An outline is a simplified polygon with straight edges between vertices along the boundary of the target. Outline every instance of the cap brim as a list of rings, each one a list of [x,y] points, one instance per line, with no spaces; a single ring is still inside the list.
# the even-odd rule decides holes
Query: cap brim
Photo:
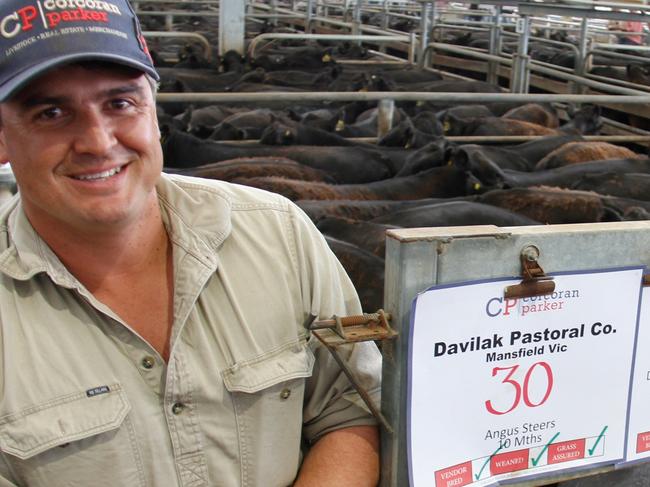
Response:
[[[131,58],[117,55],[100,52],[84,52],[86,53],[71,54],[54,58],[27,69],[23,71],[5,83],[0,88],[0,102],[4,102],[18,91],[24,87],[31,81],[39,77],[53,68],[78,61],[93,60],[111,62],[125,66],[130,67],[148,74],[158,82],[160,77],[154,68],[143,63],[136,61]]]

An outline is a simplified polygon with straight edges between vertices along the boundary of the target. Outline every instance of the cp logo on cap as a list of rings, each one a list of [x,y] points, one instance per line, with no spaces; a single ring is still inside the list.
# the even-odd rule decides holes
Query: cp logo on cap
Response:
[[[5,38],[11,38],[16,36],[19,32],[31,30],[33,26],[31,21],[36,18],[38,14],[37,9],[33,6],[26,6],[3,18],[0,22],[0,34]]]

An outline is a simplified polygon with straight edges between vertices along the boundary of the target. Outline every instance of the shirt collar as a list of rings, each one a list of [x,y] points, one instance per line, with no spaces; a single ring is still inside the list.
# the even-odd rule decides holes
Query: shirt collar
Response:
[[[231,207],[229,199],[214,187],[202,184],[200,179],[184,178],[162,174],[156,186],[162,217],[172,243],[194,257],[208,267],[215,267],[217,260],[217,253],[219,248],[231,232]],[[25,215],[19,196],[16,196],[0,209],[0,272],[19,280],[26,280],[41,272],[46,272],[57,284],[67,287],[77,287],[77,281],[68,271],[55,254],[36,232]]]

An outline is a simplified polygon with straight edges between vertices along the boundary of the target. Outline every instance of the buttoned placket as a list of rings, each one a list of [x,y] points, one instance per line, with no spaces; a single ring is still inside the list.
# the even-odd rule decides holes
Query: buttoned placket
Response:
[[[57,279],[61,285],[65,284],[76,289],[94,307],[112,319],[117,326],[113,329],[123,349],[147,384],[152,388],[153,392],[163,396],[163,406],[174,457],[179,487],[206,487],[210,485],[206,458],[200,434],[200,423],[196,406],[192,401],[193,389],[191,375],[184,358],[184,350],[179,338],[182,333],[189,315],[201,291],[217,269],[217,258],[203,250],[202,258],[196,259],[197,251],[190,252],[173,242],[174,246],[174,268],[175,272],[174,301],[174,321],[170,338],[170,357],[166,366],[161,356],[140,336],[107,307],[86,290],[64,268],[58,269],[66,275]],[[177,287],[178,281],[186,283],[185,290]]]
[[[205,248],[201,259],[196,257],[197,251],[190,252],[182,246],[186,244],[173,241],[174,249],[174,320],[170,341],[170,356],[167,368],[164,396],[164,408],[180,483],[184,487],[200,487],[209,485],[207,462],[200,432],[200,422],[196,405],[193,401],[193,383],[189,367],[185,360],[185,352],[183,342],[180,338],[187,323],[188,317],[202,290],[210,278],[216,272],[217,262],[215,255],[208,255]],[[183,287],[178,283],[185,283]]]

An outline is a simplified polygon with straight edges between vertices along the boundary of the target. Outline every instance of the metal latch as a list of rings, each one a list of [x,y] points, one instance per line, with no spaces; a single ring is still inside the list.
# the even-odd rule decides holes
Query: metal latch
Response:
[[[539,264],[538,260],[540,253],[539,249],[534,245],[527,245],[521,252],[520,257],[523,281],[519,284],[505,287],[504,294],[504,298],[517,298],[537,296],[551,294],[555,289],[555,283],[552,277],[547,276]]]
[[[395,338],[398,334],[389,325],[390,316],[381,309],[375,313],[342,317],[334,316],[330,319],[316,321],[316,316],[310,314],[304,326],[310,330],[317,339],[326,347],[340,367],[371,412],[388,432],[392,434],[393,430],[379,409],[374,403],[365,388],[358,382],[345,362],[338,353],[337,347],[343,345],[366,341],[386,340]]]

